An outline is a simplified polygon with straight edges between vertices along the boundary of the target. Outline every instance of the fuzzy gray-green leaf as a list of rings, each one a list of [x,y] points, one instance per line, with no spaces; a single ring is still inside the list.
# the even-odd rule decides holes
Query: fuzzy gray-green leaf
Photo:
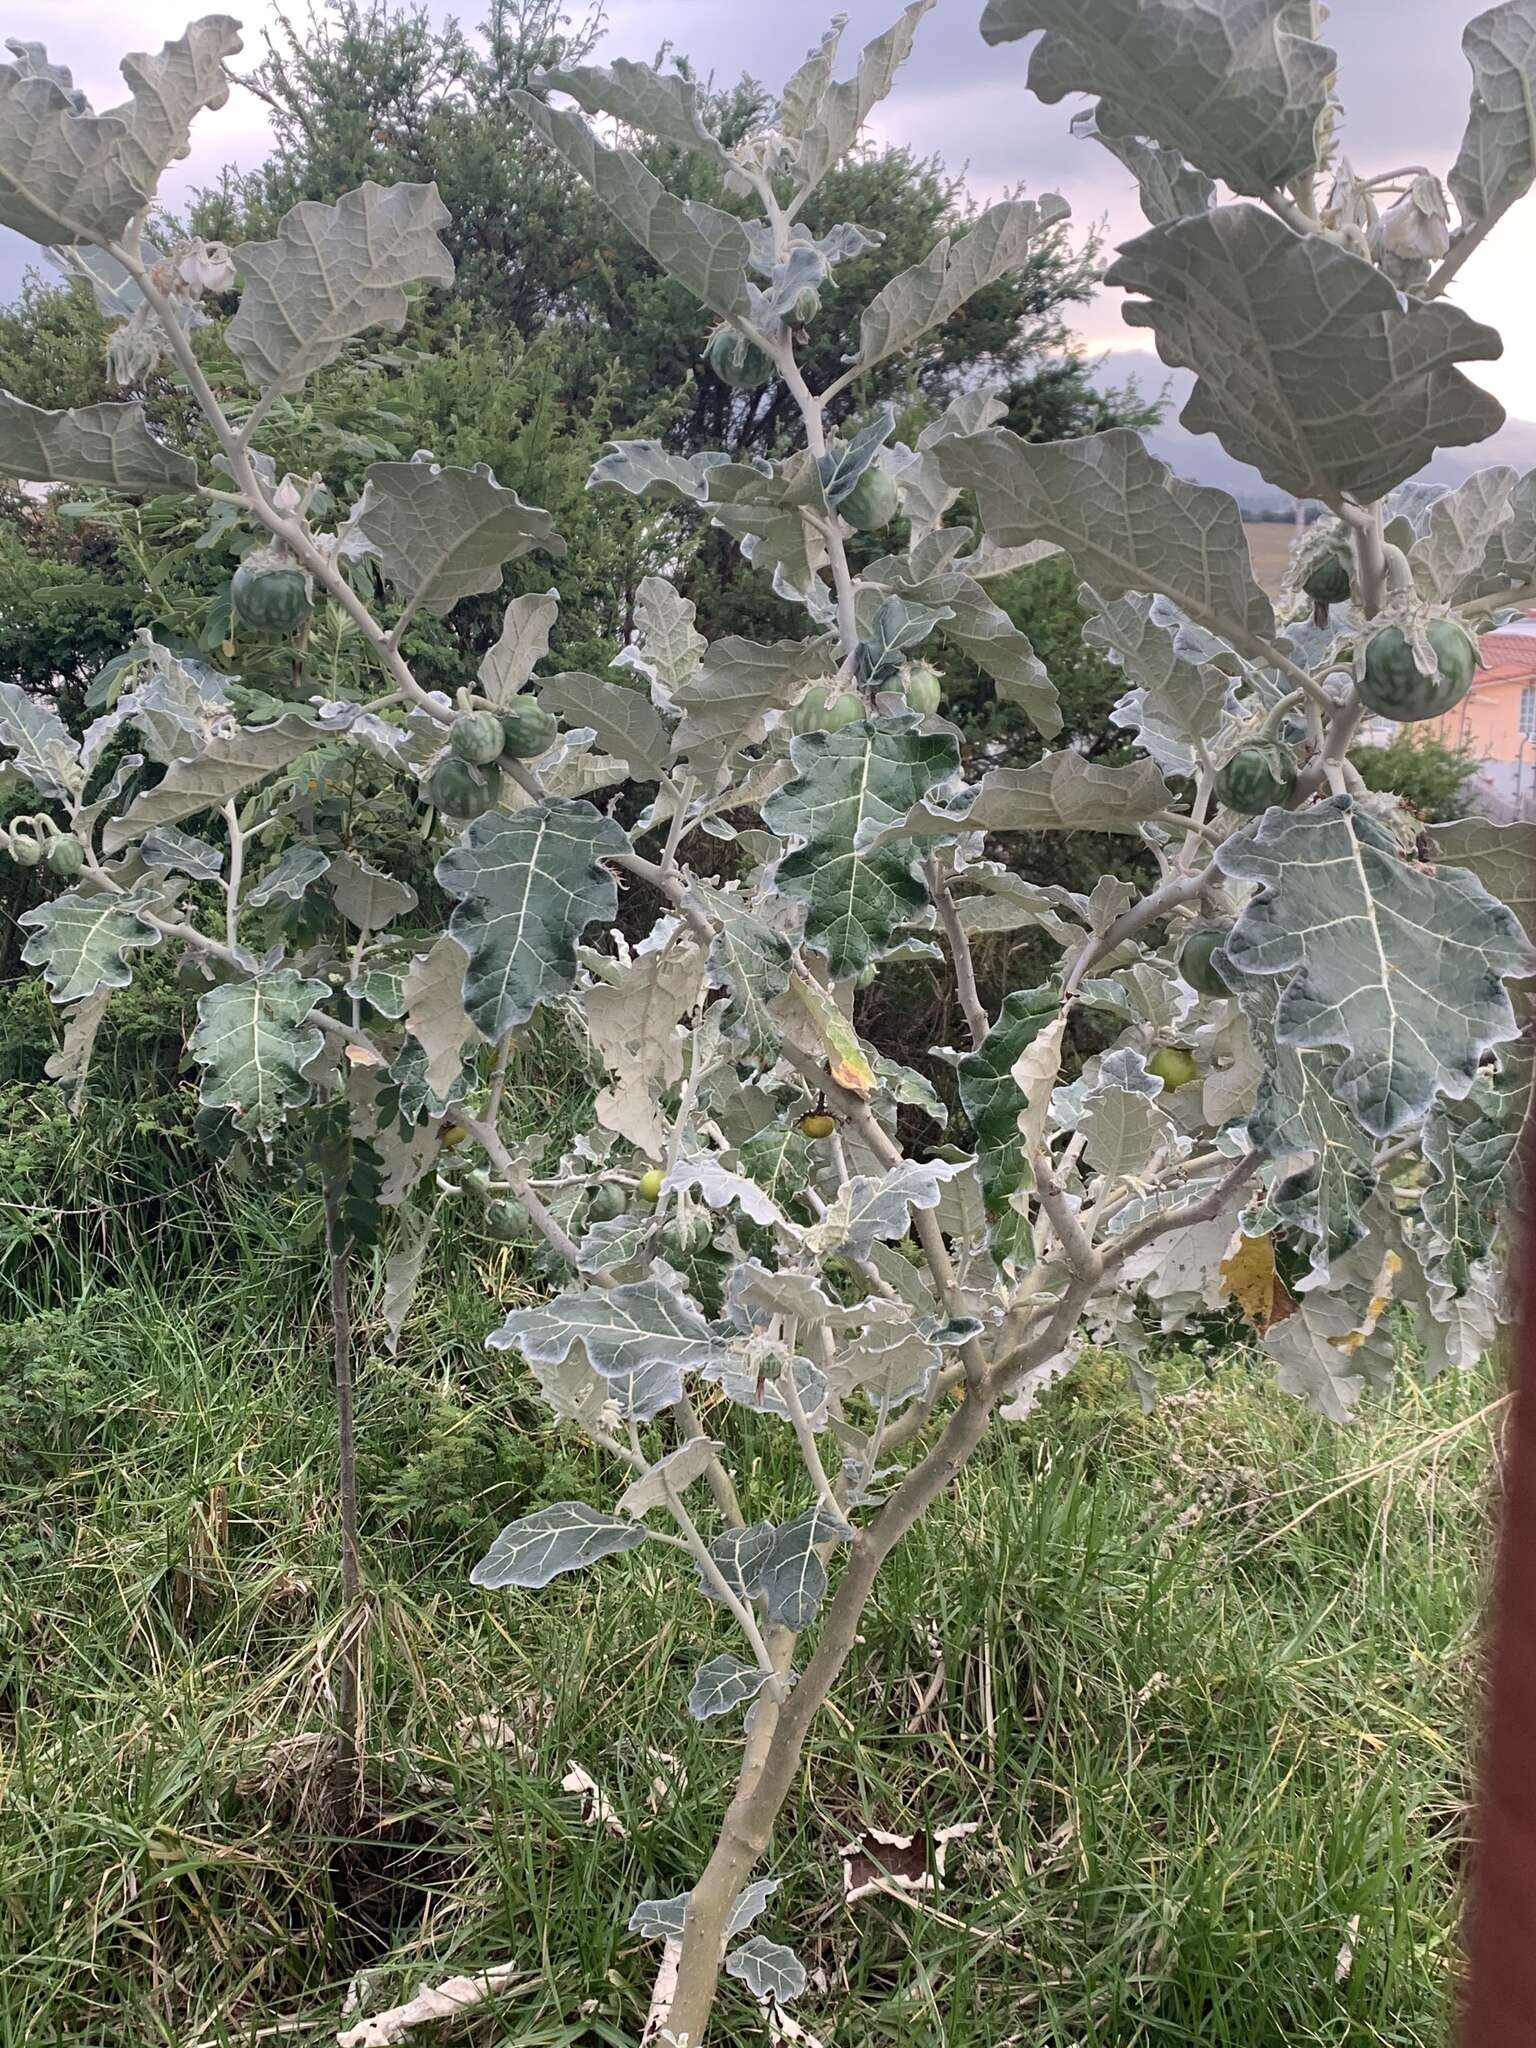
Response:
[[[1124,428],[1054,444],[1027,443],[1005,428],[945,439],[933,451],[949,484],[977,491],[982,524],[990,540],[1004,549],[1044,539],[1070,554],[1081,578],[1109,597],[1133,590],[1162,592],[1190,616],[1218,630],[1269,634],[1275,625],[1272,607],[1255,580],[1239,507],[1225,492],[1180,480],[1147,451],[1139,435]]]
[[[1256,467],[1268,482],[1301,498],[1374,500],[1422,468],[1439,448],[1463,446],[1487,438],[1504,422],[1503,408],[1455,367],[1463,361],[1495,359],[1502,351],[1498,334],[1443,299],[1427,302],[1404,298],[1376,266],[1318,234],[1298,234],[1263,208],[1239,204],[1156,228],[1123,245],[1105,281],[1143,295],[1124,306],[1127,322],[1152,329],[1162,361],[1194,370],[1197,383],[1179,418],[1192,433],[1214,433],[1231,455]]]
[[[386,188],[366,180],[331,205],[305,200],[284,215],[273,240],[241,244],[234,253],[243,281],[241,303],[226,332],[228,344],[258,388],[294,389],[336,358],[349,340],[376,326],[399,330],[409,309],[405,286],[422,282],[450,284],[454,274],[453,260],[438,232],[450,219],[434,185],[397,184]]]
[[[138,902],[110,893],[74,889],[23,912],[18,923],[31,933],[20,956],[26,964],[42,966],[53,1003],[68,1004],[107,990],[129,986],[133,974],[126,955],[158,945],[161,934],[140,916]]]
[[[1324,143],[1320,129],[1336,64],[1334,53],[1299,31],[1309,15],[1292,0],[1051,0],[990,0],[982,20],[982,35],[991,43],[1016,40],[1037,30],[1048,31],[1030,56],[1029,88],[1048,104],[1078,92],[1100,96],[1096,122],[1104,133],[1149,136],[1238,191],[1260,194],[1314,168]]]
[[[518,1588],[541,1589],[557,1576],[584,1567],[603,1558],[633,1549],[648,1539],[644,1527],[575,1502],[557,1502],[505,1526],[470,1574],[471,1584],[489,1589]]]
[[[1507,0],[1470,20],[1463,31],[1462,46],[1473,73],[1473,90],[1467,129],[1447,183],[1468,228],[1497,218],[1529,189],[1536,176],[1536,0]]]
[[[572,988],[576,973],[576,943],[589,924],[613,919],[617,903],[616,883],[600,861],[628,849],[623,829],[582,801],[553,801],[528,806],[510,816],[490,812],[471,822],[462,840],[437,863],[436,878],[455,902],[449,930],[470,958],[463,993],[469,1015],[484,1037],[493,1041],[531,1016],[538,1005]]]
[[[281,1124],[288,1110],[309,1100],[312,1088],[303,1073],[322,1048],[323,1034],[311,1015],[328,992],[324,982],[306,979],[289,968],[218,985],[204,993],[197,1006],[198,1021],[188,1048],[203,1071],[201,1099],[205,1107],[230,1109],[240,1127],[267,1141]]]
[[[14,479],[104,487],[135,493],[196,485],[196,462],[150,433],[141,404],[107,402],[54,411],[37,408],[6,392],[0,392],[0,474]]]
[[[1333,1078],[1339,1095],[1371,1135],[1384,1138],[1420,1121],[1438,1093],[1463,1099],[1472,1087],[1484,1052],[1516,1036],[1517,1024],[1505,981],[1531,972],[1536,960],[1514,917],[1468,871],[1444,868],[1430,874],[1404,860],[1392,835],[1347,797],[1334,797],[1298,813],[1271,810],[1216,855],[1224,873],[1261,885],[1223,945],[1223,964],[1240,983],[1254,977],[1284,977],[1274,1025],[1278,1041],[1303,1048],[1337,1048],[1344,1054]]]
[[[567,551],[547,512],[524,504],[514,491],[500,486],[486,467],[466,468],[439,465],[424,455],[412,461],[375,463],[367,470],[364,494],[353,514],[353,525],[368,543],[384,575],[400,594],[420,608],[446,615],[463,597],[494,591],[500,586],[504,565],[536,549],[558,556]]]
[[[899,845],[862,850],[861,835],[895,825],[929,790],[959,774],[959,750],[952,732],[917,733],[903,720],[878,720],[794,739],[791,750],[797,778],[762,807],[763,822],[774,832],[803,842],[778,865],[777,885],[785,895],[806,900],[806,942],[826,955],[833,979],[861,969],[884,949],[896,925],[926,905],[926,890],[913,874],[914,848]]]

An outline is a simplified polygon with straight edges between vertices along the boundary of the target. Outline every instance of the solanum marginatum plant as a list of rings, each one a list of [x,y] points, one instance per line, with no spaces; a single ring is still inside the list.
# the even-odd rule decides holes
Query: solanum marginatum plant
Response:
[[[1447,185],[1425,170],[1379,178],[1335,155],[1334,61],[1296,0],[991,0],[982,33],[1001,44],[1043,29],[1028,71],[1038,97],[1093,96],[1077,125],[1127,166],[1149,221],[1108,272],[1165,360],[1196,375],[1185,422],[1327,511],[1278,610],[1255,580],[1234,502],[1170,474],[1127,429],[1041,446],[1008,433],[992,393],[964,388],[904,444],[886,408],[832,432],[830,404],[1029,254],[1066,214],[1059,198],[1005,199],[878,292],[829,387],[812,389],[799,354],[839,265],[868,245],[857,225],[808,230],[806,203],[888,90],[933,1],[916,0],[841,80],[836,28],[785,84],[773,121],[727,150],[688,78],[629,64],[552,72],[516,115],[718,319],[709,368],[746,392],[779,381],[801,425],[799,446],[774,462],[616,442],[591,477],[654,507],[658,561],[677,522],[713,520],[785,600],[781,639],[705,641],[685,592],[652,575],[635,592],[634,635],[605,674],[550,672],[559,589],[514,597],[500,638],[453,695],[422,687],[408,653],[412,620],[499,588],[506,563],[564,550],[549,518],[481,471],[379,461],[349,510],[264,453],[265,430],[315,373],[452,275],[434,189],[364,185],[235,250],[151,242],[153,187],[199,111],[223,102],[236,32],[219,17],[126,69],[130,100],[97,116],[33,45],[0,73],[0,219],[60,251],[114,317],[114,363],[168,367],[200,412],[205,442],[173,447],[129,400],[52,414],[0,397],[0,473],[106,493],[186,492],[243,535],[282,589],[240,591],[243,614],[307,640],[339,621],[359,653],[345,689],[278,703],[146,639],[80,743],[41,698],[0,690],[0,732],[42,808],[12,833],[29,849],[72,841],[26,943],[65,1016],[60,1072],[78,1087],[103,1009],[150,949],[183,947],[205,979],[191,1046],[211,1127],[270,1148],[308,1116],[341,1117],[394,1238],[385,1313],[397,1330],[439,1198],[483,1200],[493,1233],[536,1232],[565,1276],[490,1340],[614,1471],[611,1503],[549,1506],[507,1527],[472,1573],[480,1588],[526,1587],[647,1545],[699,1588],[695,1716],[744,1718],[740,1771],[710,1860],[680,1895],[622,1907],[663,1948],[648,2032],[699,2048],[724,1973],[773,2009],[804,1989],[804,1969],[755,1922],[775,1887],[755,1875],[884,1561],[975,1453],[1093,1340],[1117,1347],[1153,1399],[1152,1339],[1225,1306],[1234,1259],[1290,1278],[1254,1325],[1285,1386],[1339,1422],[1406,1357],[1424,1374],[1478,1357],[1500,1320],[1499,1231],[1526,1094],[1511,988],[1533,968],[1517,828],[1481,818],[1432,830],[1360,785],[1347,758],[1366,701],[1424,718],[1467,680],[1472,628],[1536,598],[1536,476],[1490,469],[1448,492],[1411,481],[1437,448],[1477,442],[1502,415],[1459,366],[1494,356],[1498,338],[1444,296],[1466,258],[1531,184],[1536,0],[1508,0],[1469,27],[1473,112]],[[1072,558],[1093,642],[1125,670],[1121,764],[1065,750],[968,778],[944,705],[944,661],[962,651],[1052,740],[1061,728],[1051,677],[987,585],[1049,550]],[[561,1159],[505,1132],[508,1050],[536,1012],[565,1026],[600,1073],[592,1133]],[[958,1112],[861,1030],[861,992],[893,962],[919,956],[952,982]],[[358,766],[418,806],[450,917],[431,929],[411,888],[364,858],[313,797]],[[1015,834],[1118,833],[1160,870],[1145,890],[1108,875],[1089,895],[1034,881],[1009,860]],[[1058,969],[988,1011],[971,960],[977,936],[1012,929],[1050,940]],[[736,210],[670,195],[629,143],[643,135],[708,160]],[[196,335],[204,289],[240,287],[224,340],[239,373],[216,383]],[[794,1445],[798,1487],[763,1492],[765,1433]],[[734,841],[737,880],[699,853]]]

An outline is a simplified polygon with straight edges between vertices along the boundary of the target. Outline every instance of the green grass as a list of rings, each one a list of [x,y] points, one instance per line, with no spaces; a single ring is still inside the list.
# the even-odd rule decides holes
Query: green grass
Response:
[[[683,1889],[704,1859],[735,1752],[729,1731],[689,1723],[681,1704],[692,1667],[725,1633],[661,1555],[625,1558],[535,1597],[474,1594],[466,1571],[501,1521],[544,1498],[606,1495],[600,1460],[543,1435],[508,1366],[481,1348],[495,1303],[524,1289],[514,1255],[445,1261],[395,1360],[372,1356],[360,1386],[373,1606],[366,1637],[372,1836],[339,1840],[312,1763],[329,1721],[339,1567],[329,1491],[333,1444],[317,1260],[256,1214],[158,1293],[131,1267],[107,1287],[44,1262],[48,1294],[0,1334],[5,1513],[0,1532],[0,2043],[223,2043],[293,2020],[297,2038],[325,2039],[355,1974],[383,2004],[433,1977],[508,1959],[524,1966],[524,1987],[455,2034],[471,2044],[634,2041],[655,1958],[623,1925],[636,1898]],[[1091,1361],[985,1457],[893,1561],[836,1708],[823,1716],[771,1865],[786,1882],[764,1926],[824,1974],[802,2018],[839,2048],[918,2043],[1144,2048],[1441,2042],[1453,1950],[1495,1375],[1403,1392],[1353,1433],[1327,1430],[1236,1359],[1170,1362],[1171,1399],[1144,1418],[1107,1360]],[[837,1848],[862,1828],[978,1822],[936,1898],[842,1905]],[[574,1758],[600,1782],[627,1832],[589,1829],[558,1781]],[[732,1990],[721,2005],[721,2043],[762,2042],[763,2023]],[[499,1715],[520,1746],[476,1744],[465,1724]],[[754,1474],[755,1504],[773,1507],[788,1468]],[[946,1680],[914,1726],[938,1642]]]

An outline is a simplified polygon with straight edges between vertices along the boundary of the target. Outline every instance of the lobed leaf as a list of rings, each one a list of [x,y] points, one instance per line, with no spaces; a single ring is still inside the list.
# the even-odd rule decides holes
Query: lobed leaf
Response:
[[[366,180],[332,204],[304,200],[284,215],[272,240],[241,244],[234,252],[242,280],[241,302],[226,331],[227,343],[259,390],[293,390],[338,357],[349,340],[375,327],[402,328],[410,305],[405,286],[420,283],[452,284],[454,261],[438,233],[450,219],[434,184],[398,184],[386,188]]]
[[[1439,449],[1482,441],[1504,422],[1503,408],[1455,367],[1460,361],[1496,359],[1503,350],[1498,334],[1444,300],[1423,302],[1402,296],[1380,269],[1320,234],[1299,234],[1262,208],[1239,204],[1152,229],[1122,246],[1105,282],[1145,296],[1124,306],[1127,322],[1152,329],[1162,361],[1194,370],[1197,382],[1179,417],[1192,433],[1214,432],[1228,452],[1279,488],[1338,507],[1345,498],[1369,503],[1421,469]]]
[[[140,914],[144,906],[138,898],[74,888],[22,913],[18,924],[32,934],[21,951],[24,963],[42,967],[53,1003],[64,1005],[95,996],[100,991],[127,987],[133,977],[127,954],[158,945],[162,934]]]
[[[722,1653],[706,1661],[699,1669],[689,1692],[687,1702],[689,1712],[695,1720],[704,1721],[726,1714],[756,1698],[765,1684],[767,1674],[759,1667]]]
[[[1494,221],[1536,182],[1536,4],[1531,0],[1505,0],[1467,23],[1461,43],[1472,71],[1472,96],[1467,128],[1448,182],[1466,230]]]
[[[387,579],[414,606],[444,615],[464,597],[494,591],[500,586],[504,565],[536,549],[559,556],[567,551],[548,513],[522,503],[515,491],[500,486],[486,467],[464,468],[439,465],[428,456],[419,454],[413,461],[374,463],[365,472],[365,489],[350,519]]]
[[[200,1098],[205,1108],[231,1110],[236,1124],[266,1142],[273,1136],[290,1109],[309,1100],[312,1088],[304,1073],[322,1049],[323,1035],[312,1014],[328,993],[325,982],[305,978],[290,968],[283,968],[215,986],[198,999],[197,1020],[188,1048],[203,1071]]]
[[[926,891],[913,872],[913,849],[866,843],[866,836],[889,827],[894,838],[909,808],[934,788],[959,775],[959,751],[953,732],[916,733],[908,719],[879,720],[795,738],[790,746],[797,777],[761,808],[768,829],[800,843],[777,867],[777,886],[785,895],[807,902],[806,943],[825,954],[833,979],[861,969],[883,950],[898,923],[926,905]]]
[[[102,403],[52,411],[32,406],[7,392],[0,392],[0,474],[19,480],[104,487],[130,492],[160,491],[174,486],[192,488],[198,482],[196,461],[157,438],[149,429],[140,403]]]
[[[1512,914],[1463,869],[1425,871],[1404,861],[1391,834],[1348,796],[1336,796],[1296,813],[1274,810],[1220,848],[1216,857],[1225,874],[1260,885],[1224,944],[1221,961],[1239,983],[1258,977],[1284,977],[1275,1016],[1275,1037],[1286,1046],[1343,1051],[1332,1085],[1366,1130],[1380,1139],[1420,1121],[1439,1093],[1458,1100],[1470,1093],[1484,1052],[1516,1035],[1518,1028],[1505,980],[1531,971],[1536,958]]]
[[[540,1004],[571,989],[576,979],[576,943],[589,923],[612,920],[617,907],[616,883],[600,862],[628,849],[628,839],[618,825],[581,801],[550,801],[526,807],[510,817],[492,811],[471,822],[459,844],[438,861],[434,876],[455,903],[448,929],[469,958],[463,993],[469,1016],[483,1037],[493,1042],[529,1018]]]
[[[989,0],[982,22],[982,35],[991,43],[1017,40],[1039,29],[1047,32],[1030,56],[1029,88],[1047,104],[1079,91],[1099,96],[1096,123],[1104,134],[1151,137],[1234,190],[1258,196],[1314,169],[1323,146],[1322,126],[1336,66],[1335,54],[1300,31],[1310,17],[1288,0],[1081,0]]]
[[[1221,632],[1266,636],[1275,626],[1272,607],[1255,580],[1239,508],[1227,493],[1176,479],[1129,428],[1057,443],[1029,444],[1007,430],[997,427],[940,441],[934,451],[944,477],[955,488],[976,490],[983,527],[992,541],[1005,548],[1045,539],[1070,554],[1082,579],[1112,598],[1129,591],[1160,591],[1187,614]]]

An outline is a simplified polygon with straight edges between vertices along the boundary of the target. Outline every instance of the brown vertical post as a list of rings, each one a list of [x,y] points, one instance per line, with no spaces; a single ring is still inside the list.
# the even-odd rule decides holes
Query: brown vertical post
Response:
[[[1467,1975],[1461,2013],[1460,2048],[1536,2048],[1536,1293],[1526,1280],[1513,1402],[1506,1444],[1502,1520],[1495,1580],[1488,1691],[1467,1924]],[[1527,1259],[1536,1251],[1536,1232],[1527,1232]]]

